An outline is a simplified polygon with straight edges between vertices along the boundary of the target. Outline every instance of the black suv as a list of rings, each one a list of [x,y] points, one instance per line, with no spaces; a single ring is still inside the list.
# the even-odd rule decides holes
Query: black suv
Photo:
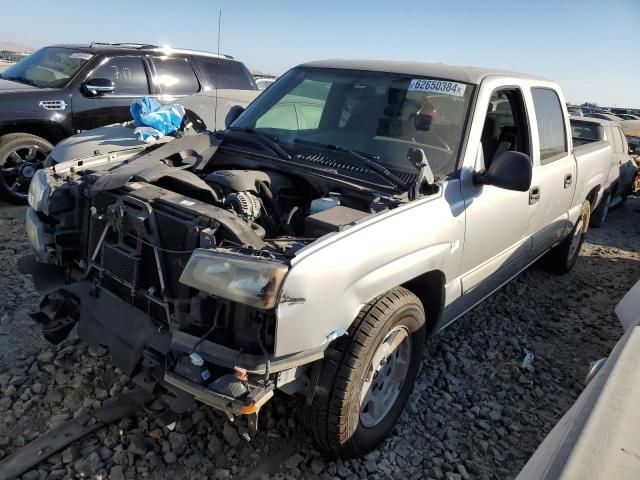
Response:
[[[146,95],[156,97],[165,102],[203,91],[213,90],[216,86],[221,89],[257,90],[255,80],[244,65],[230,56],[189,50],[162,48],[153,45],[93,43],[89,45],[56,45],[40,49],[0,74],[0,191],[7,200],[20,204],[26,201],[30,179],[57,142],[78,132],[106,125],[130,120],[129,107],[133,99]]]

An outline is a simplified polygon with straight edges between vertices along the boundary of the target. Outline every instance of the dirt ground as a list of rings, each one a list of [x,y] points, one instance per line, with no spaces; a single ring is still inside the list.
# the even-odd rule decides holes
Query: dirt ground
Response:
[[[569,275],[557,276],[535,265],[430,342],[413,395],[394,432],[382,446],[361,460],[331,462],[321,457],[301,429],[293,400],[280,395],[266,407],[268,428],[247,441],[237,429],[204,405],[180,420],[173,431],[158,425],[153,417],[143,413],[102,429],[59,453],[22,477],[30,480],[50,478],[238,478],[344,478],[428,478],[465,479],[514,478],[549,430],[581,392],[590,362],[606,355],[623,332],[614,314],[615,304],[640,277],[640,198],[631,198],[625,208],[612,210],[604,228],[590,230],[577,265]],[[23,225],[24,207],[0,206],[0,459],[61,421],[82,413],[128,388],[129,379],[111,366],[107,353],[90,350],[72,337],[55,347],[42,340],[38,328],[27,315],[38,302],[31,281],[16,272],[16,259],[28,248]],[[532,369],[522,368],[522,360],[529,351],[535,356]]]
[[[3,61],[5,60],[0,60],[0,72],[1,72],[10,67],[14,63]]]

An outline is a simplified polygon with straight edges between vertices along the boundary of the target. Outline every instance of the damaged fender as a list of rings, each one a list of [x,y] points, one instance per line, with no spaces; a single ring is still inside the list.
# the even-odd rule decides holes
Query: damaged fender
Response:
[[[337,328],[347,330],[364,304],[377,296],[422,274],[441,270],[448,282],[453,279],[449,288],[453,293],[462,252],[456,245],[464,239],[463,201],[457,181],[450,181],[445,191],[399,208],[372,216],[347,230],[327,237],[300,251],[291,262],[291,268],[285,279],[277,312],[278,321],[275,355],[285,355],[313,348],[327,341],[327,336]],[[424,218],[424,222],[415,222],[417,217]]]

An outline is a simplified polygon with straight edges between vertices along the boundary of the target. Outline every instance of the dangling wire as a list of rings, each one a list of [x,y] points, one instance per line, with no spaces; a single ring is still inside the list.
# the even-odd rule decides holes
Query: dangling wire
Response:
[[[201,337],[199,339],[196,343],[191,349],[190,354],[194,353],[196,350],[209,335],[214,331],[217,326],[219,315],[222,309],[222,306],[220,302],[217,302],[215,311],[213,324],[209,330]]]

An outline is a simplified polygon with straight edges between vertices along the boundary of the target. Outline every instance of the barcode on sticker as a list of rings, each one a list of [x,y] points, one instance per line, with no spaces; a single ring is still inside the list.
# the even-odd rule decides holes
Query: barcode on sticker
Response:
[[[457,96],[463,96],[466,88],[466,84],[442,80],[428,79],[412,79],[408,89],[410,91],[417,91],[443,94]]]

